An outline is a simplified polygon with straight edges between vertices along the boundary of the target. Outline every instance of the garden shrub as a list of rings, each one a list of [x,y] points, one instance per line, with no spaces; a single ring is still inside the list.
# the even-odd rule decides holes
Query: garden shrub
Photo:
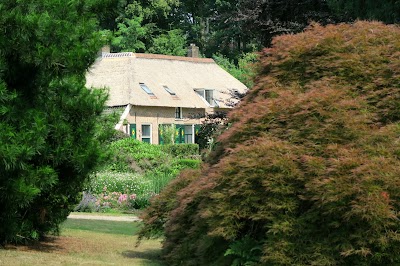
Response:
[[[169,154],[174,157],[185,158],[189,158],[194,156],[199,155],[199,145],[197,144],[167,144],[165,145],[161,145],[161,150]]]
[[[200,167],[201,160],[187,159],[179,159],[177,160],[177,164],[179,168],[179,169],[188,168],[190,168],[195,169]]]
[[[164,152],[158,145],[153,145],[135,140],[131,138],[129,138],[116,141],[111,143],[109,148],[109,152],[111,155],[111,160],[103,167],[107,170],[117,171],[122,172],[142,172],[148,170],[153,169],[168,162],[173,158],[167,157],[168,153]]]
[[[198,177],[200,172],[199,170],[184,170],[180,175],[170,182],[170,184],[164,189],[162,193],[152,198],[150,207],[143,214],[143,218],[145,225],[139,234],[139,241],[144,238],[150,238],[154,237],[157,238],[163,236],[164,226],[168,219],[169,213],[171,211],[177,206],[178,200],[177,192],[188,185],[190,182]]]
[[[128,192],[133,192],[139,194],[143,193],[148,190],[149,186],[149,181],[145,179],[142,175],[134,174],[126,172],[101,171],[90,177],[90,181],[85,189],[87,191],[89,191],[94,194],[99,194],[106,190],[113,192],[119,192],[123,193]]]
[[[185,172],[156,198],[145,214],[142,236],[151,236],[153,232],[164,231],[163,253],[168,265],[230,265],[234,264],[291,265],[400,265],[399,203],[400,199],[400,144],[398,140],[400,132],[400,96],[399,92],[400,68],[400,27],[374,22],[358,22],[353,24],[346,24],[322,26],[315,24],[302,33],[275,37],[272,48],[263,50],[260,60],[260,72],[255,85],[244,99],[240,106],[230,114],[231,127],[220,136],[218,148],[209,155],[208,163],[196,174]],[[174,187],[180,181],[181,186]]]
[[[189,168],[199,168],[200,164],[200,159],[186,159],[195,157],[198,152],[198,145],[192,144],[166,145],[153,145],[145,143],[130,138],[116,141],[110,144],[109,154],[110,160],[95,173],[91,177],[84,190],[89,192],[101,199],[105,196],[107,197],[106,201],[101,200],[102,208],[97,204],[95,209],[98,211],[107,211],[107,205],[113,207],[121,207],[121,205],[112,204],[112,203],[105,194],[119,193],[132,195],[136,195],[135,199],[130,201],[129,207],[140,209],[147,207],[150,203],[150,198],[158,193],[173,179],[178,175],[181,170]],[[92,210],[89,208],[76,208],[77,211]],[[86,206],[84,198],[79,206]]]

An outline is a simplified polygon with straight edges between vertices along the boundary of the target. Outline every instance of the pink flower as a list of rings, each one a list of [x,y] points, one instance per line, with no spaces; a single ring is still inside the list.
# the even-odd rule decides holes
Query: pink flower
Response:
[[[132,200],[135,200],[136,198],[136,194],[132,194],[128,197]]]
[[[120,202],[120,204],[125,201],[126,201],[128,197],[127,194],[123,194],[119,197],[118,202],[119,204]]]

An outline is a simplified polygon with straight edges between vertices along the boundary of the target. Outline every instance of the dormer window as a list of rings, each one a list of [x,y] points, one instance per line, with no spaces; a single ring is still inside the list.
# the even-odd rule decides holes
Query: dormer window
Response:
[[[213,107],[216,106],[217,106],[217,104],[214,98],[214,90],[206,89],[195,89],[196,93],[202,97],[202,98],[206,100],[209,105]]]
[[[183,118],[182,113],[182,108],[180,107],[176,107],[175,110],[175,119],[181,119]]]
[[[153,96],[154,96],[154,93],[143,83],[139,83],[140,86],[148,95]]]
[[[177,94],[169,88],[170,87],[164,86],[163,85],[164,89],[171,95],[174,96]]]

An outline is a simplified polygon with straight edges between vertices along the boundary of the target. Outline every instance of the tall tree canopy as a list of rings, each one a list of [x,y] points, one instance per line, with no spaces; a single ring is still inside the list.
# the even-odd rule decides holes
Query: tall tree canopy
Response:
[[[400,2],[396,0],[387,0],[383,1],[369,0],[327,0],[328,5],[333,14],[335,14],[340,20],[344,21],[348,21],[357,19],[361,19],[378,20],[387,23],[399,23],[400,19]]]
[[[99,154],[99,142],[94,138],[97,118],[103,108],[106,96],[102,91],[85,89],[85,74],[88,68],[94,61],[98,50],[101,45],[101,37],[98,31],[98,17],[102,9],[111,5],[113,1],[103,0],[72,0],[67,2],[55,0],[37,0],[25,1],[3,0],[0,5],[0,144],[0,243],[12,241],[17,242],[39,238],[49,231],[56,231],[60,222],[66,219],[82,188],[83,182],[96,164]]]
[[[358,19],[369,19],[378,20],[388,23],[397,23],[400,12],[400,3],[394,0],[387,1],[359,0],[344,1],[340,0],[244,0],[187,0],[183,1],[173,0],[117,0],[119,13],[115,22],[102,18],[102,25],[115,33],[116,38],[113,42],[114,51],[128,50],[139,52],[162,53],[168,51],[169,54],[180,55],[183,49],[191,43],[198,44],[203,55],[210,58],[215,54],[220,54],[237,63],[239,58],[247,53],[257,51],[264,47],[268,47],[273,37],[282,34],[300,32],[312,21],[325,25],[329,23],[349,22]]]
[[[116,38],[113,43],[114,51],[127,50],[142,52],[162,52],[155,48],[160,37],[167,37],[173,40],[177,37],[185,40],[185,47],[190,43],[196,43],[208,58],[214,54],[219,53],[236,60],[244,53],[252,52],[268,45],[273,36],[284,33],[300,32],[311,20],[323,23],[333,22],[326,1],[318,0],[287,1],[277,0],[270,1],[260,0],[218,0],[187,0],[183,1],[169,0],[136,0],[125,2],[125,9],[120,11],[115,30]],[[169,34],[170,30],[178,30],[182,33],[179,36]],[[178,47],[182,49],[180,41],[168,41]],[[119,6],[123,6],[121,0]]]

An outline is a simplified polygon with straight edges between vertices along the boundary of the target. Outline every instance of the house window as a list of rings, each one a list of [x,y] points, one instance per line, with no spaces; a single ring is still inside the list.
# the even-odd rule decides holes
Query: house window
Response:
[[[206,90],[204,91],[205,93],[205,97],[204,97],[208,103],[212,106],[214,106],[213,91],[211,90]]]
[[[151,125],[149,124],[144,124],[141,126],[142,130],[142,142],[151,143],[149,144],[153,143],[151,141]]]
[[[193,126],[191,125],[185,125],[184,134],[185,134],[184,137],[184,143],[191,143],[195,142],[192,140],[194,140],[193,135]]]
[[[182,108],[180,107],[176,107],[175,110],[175,119],[181,119],[183,118],[182,113]]]
[[[209,105],[215,107],[213,106],[217,106],[217,105],[214,98],[214,90],[206,89],[202,89],[200,90],[196,90],[196,93],[202,97],[202,98],[206,100]]]
[[[147,87],[148,86],[143,83],[139,83],[141,88],[149,95],[154,96],[154,93]]]
[[[170,87],[164,86],[163,85],[164,89],[171,95],[174,96],[177,94],[169,88]]]

